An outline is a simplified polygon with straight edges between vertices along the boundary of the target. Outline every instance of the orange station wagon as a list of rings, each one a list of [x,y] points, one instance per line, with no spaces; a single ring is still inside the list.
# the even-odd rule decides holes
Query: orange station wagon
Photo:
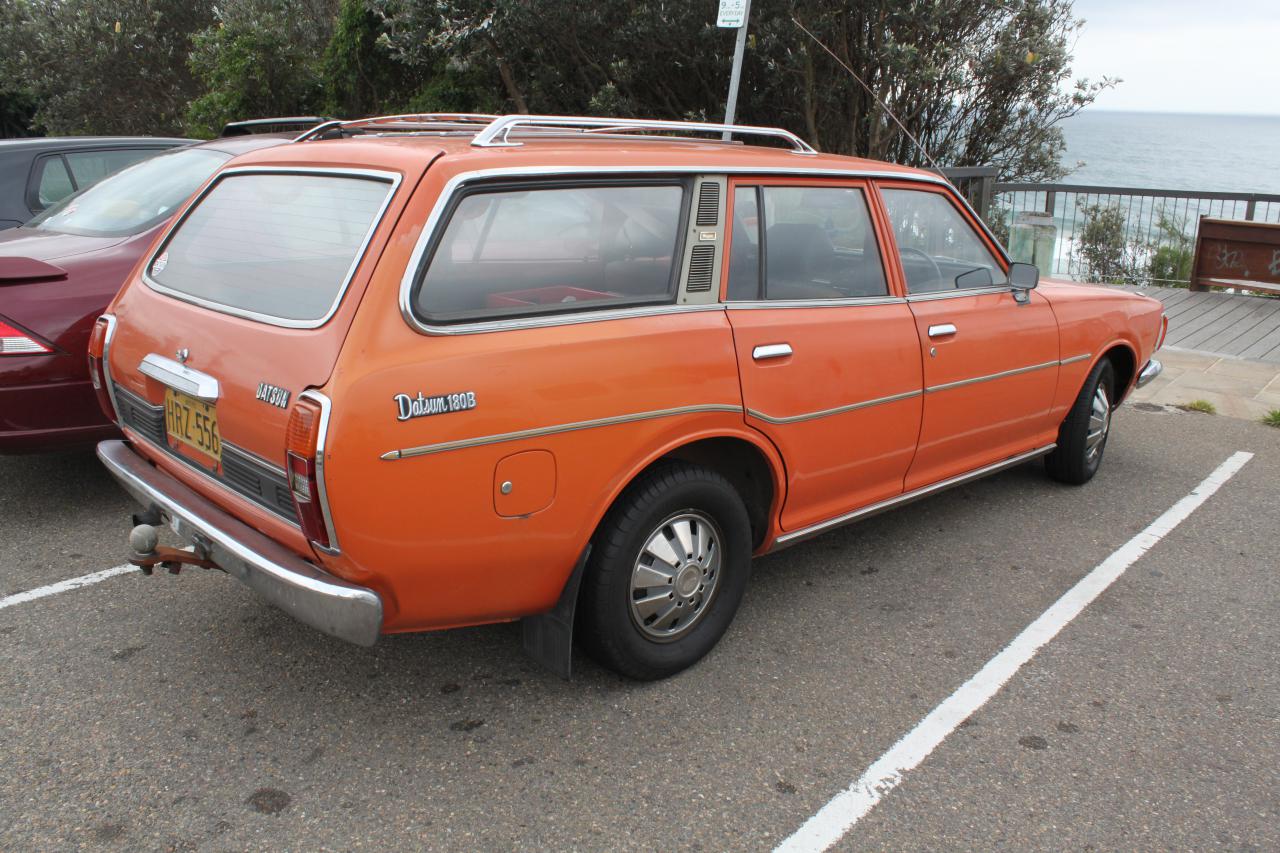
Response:
[[[567,676],[573,639],[616,671],[640,680],[668,676],[699,660],[725,632],[746,590],[751,558],[957,484],[1042,456],[1052,478],[1081,485],[1099,468],[1115,406],[1162,369],[1153,357],[1168,326],[1157,301],[1112,289],[1037,280],[1035,267],[1011,262],[954,188],[933,173],[818,152],[786,130],[673,122],[539,116],[412,115],[327,123],[290,144],[241,156],[214,175],[159,239],[96,326],[89,357],[101,404],[127,437],[99,445],[99,457],[144,508],[130,537],[137,565],[219,567],[308,625],[359,645],[383,635],[522,619],[526,649]],[[192,544],[186,549],[156,547],[162,523]],[[723,131],[769,143],[751,146],[718,138]]]

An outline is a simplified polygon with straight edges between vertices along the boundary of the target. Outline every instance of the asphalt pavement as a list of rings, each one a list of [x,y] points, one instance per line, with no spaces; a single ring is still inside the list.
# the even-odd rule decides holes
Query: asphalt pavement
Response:
[[[573,682],[560,681],[523,656],[516,624],[385,638],[371,649],[352,647],[300,626],[224,575],[194,572],[148,578],[133,572],[0,610],[0,850],[110,849],[179,850],[768,850],[790,835],[1068,590],[1238,450],[1255,458],[1072,621],[836,844],[848,850],[1280,849],[1280,430],[1241,420],[1123,407],[1098,477],[1082,489],[1052,484],[1035,462],[757,560],[745,602],[727,636],[704,662],[655,685],[626,682],[580,657]],[[132,505],[89,454],[0,458],[0,599],[122,564]]]

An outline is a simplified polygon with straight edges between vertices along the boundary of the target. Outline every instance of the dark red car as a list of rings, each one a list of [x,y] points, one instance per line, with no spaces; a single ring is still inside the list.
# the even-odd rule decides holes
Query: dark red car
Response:
[[[257,135],[226,138],[161,154],[122,171],[53,206],[22,227],[0,232],[0,453],[41,452],[89,445],[118,433],[99,408],[87,369],[87,342],[94,323],[173,212],[227,160],[241,153],[287,142],[290,137]]]

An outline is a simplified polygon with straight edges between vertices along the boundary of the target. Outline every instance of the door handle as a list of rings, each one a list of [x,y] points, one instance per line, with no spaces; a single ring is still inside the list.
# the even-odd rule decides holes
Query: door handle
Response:
[[[929,337],[934,338],[949,336],[957,334],[957,327],[953,324],[947,323],[928,326],[928,333]]]
[[[756,346],[752,351],[753,359],[758,361],[789,356],[793,354],[792,347],[787,343],[780,343]]]

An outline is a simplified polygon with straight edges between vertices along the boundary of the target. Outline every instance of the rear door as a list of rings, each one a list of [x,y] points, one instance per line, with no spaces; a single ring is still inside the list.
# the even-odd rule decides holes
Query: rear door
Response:
[[[1059,348],[1056,318],[1047,300],[1033,290],[1027,302],[1019,302],[1009,288],[1002,261],[949,192],[941,186],[884,183],[880,187],[918,335],[917,343],[924,371],[924,410],[919,446],[904,486],[911,490],[996,462],[1051,441],[1054,426],[1049,417],[1057,382]]]
[[[741,179],[732,183],[731,237],[724,294],[732,326],[748,422],[770,437],[787,462],[789,484],[781,519],[784,530],[794,530],[900,493],[916,444],[921,415],[921,362],[912,315],[904,299],[890,292],[881,251],[882,227],[872,214],[865,183],[857,181],[766,181]]]
[[[123,424],[152,448],[205,474],[285,520],[293,520],[294,510],[282,469],[289,410],[301,392],[328,379],[373,267],[408,193],[400,185],[413,185],[421,175],[358,169],[243,167],[224,170],[194,201],[143,264],[140,280],[127,287],[110,309],[118,321],[109,356],[117,408]]]

